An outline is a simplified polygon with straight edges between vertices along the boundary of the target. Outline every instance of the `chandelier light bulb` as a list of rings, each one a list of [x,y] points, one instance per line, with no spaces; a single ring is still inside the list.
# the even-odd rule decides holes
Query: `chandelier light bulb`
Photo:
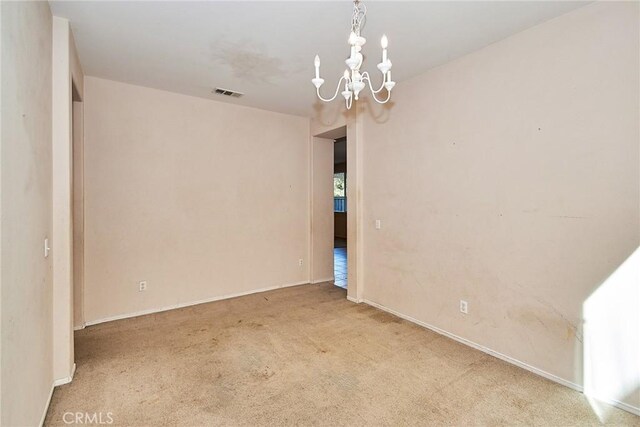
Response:
[[[351,22],[351,30],[349,34],[348,41],[350,48],[350,55],[345,62],[348,68],[344,72],[343,76],[338,83],[338,87],[333,97],[325,100],[320,93],[320,86],[324,83],[324,79],[319,77],[319,72],[320,60],[317,54],[314,59],[315,71],[315,77],[312,82],[316,88],[316,92],[319,99],[326,102],[332,101],[337,97],[340,90],[340,84],[343,79],[345,80],[345,89],[341,93],[345,99],[347,109],[351,109],[352,99],[358,100],[360,92],[368,86],[374,99],[378,103],[383,104],[389,101],[391,88],[396,84],[391,81],[390,69],[392,65],[387,56],[388,39],[384,34],[381,39],[382,55],[382,62],[376,66],[382,74],[382,84],[378,89],[374,89],[371,79],[368,72],[362,72],[360,69],[363,63],[363,56],[361,52],[362,46],[366,43],[366,39],[361,35],[361,29],[364,23],[366,12],[366,8],[361,0],[354,0],[353,7],[353,14]],[[380,100],[375,96],[386,88],[387,90],[387,95],[386,99]]]

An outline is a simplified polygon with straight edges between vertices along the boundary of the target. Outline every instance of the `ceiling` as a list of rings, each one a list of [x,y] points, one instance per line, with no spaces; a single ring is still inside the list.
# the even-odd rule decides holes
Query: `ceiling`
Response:
[[[313,59],[317,52],[322,60],[321,75],[326,81],[323,91],[325,96],[332,92],[345,67],[343,60],[348,56],[347,40],[352,6],[351,1],[214,1],[204,2],[166,1],[50,1],[53,14],[70,20],[80,58],[85,74],[215,100],[304,116],[312,115],[316,92],[310,81],[314,74]],[[364,67],[377,77],[376,65],[380,59],[379,40],[384,31],[389,39],[389,58],[394,62],[393,77],[400,85],[406,79],[585,4],[584,2],[544,1],[465,2],[367,1],[368,14],[363,34],[368,40],[363,50],[365,57]],[[242,98],[231,98],[210,93],[215,86],[246,93]]]

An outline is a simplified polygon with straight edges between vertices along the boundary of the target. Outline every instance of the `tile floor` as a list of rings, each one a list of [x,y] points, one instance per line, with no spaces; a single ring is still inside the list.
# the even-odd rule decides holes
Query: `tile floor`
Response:
[[[345,289],[347,288],[347,255],[346,240],[337,238],[336,237],[334,247],[334,281],[335,285]]]

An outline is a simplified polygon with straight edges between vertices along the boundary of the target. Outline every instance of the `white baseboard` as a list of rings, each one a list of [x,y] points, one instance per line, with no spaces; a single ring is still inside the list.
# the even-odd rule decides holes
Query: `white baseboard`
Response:
[[[47,413],[51,402],[52,397],[55,387],[66,384],[71,382],[75,373],[76,369],[76,365],[74,362],[70,376],[60,379],[54,380],[51,387],[49,395],[40,420],[39,426],[42,427],[46,418]]]
[[[637,416],[640,416],[640,408],[628,404],[620,401],[616,399],[604,399],[606,400],[595,399],[597,400],[626,411],[633,414]]]
[[[74,331],[76,331],[84,329],[86,325],[84,324],[78,326],[74,326]]]
[[[332,275],[331,277],[322,279],[317,279],[311,282],[313,284],[315,284],[327,282],[332,282],[334,281],[334,277]]]
[[[43,426],[45,421],[52,397],[54,391],[55,385],[52,383],[48,398],[46,402],[46,404],[43,411],[39,425],[41,427]]]
[[[302,281],[293,283],[262,288],[238,293],[223,295],[201,300],[177,304],[158,308],[143,310],[131,313],[122,314],[94,320],[86,321],[84,326],[90,326],[112,321],[152,314],[201,304],[239,297],[278,289],[308,284],[308,281]]]
[[[70,375],[67,377],[62,378],[54,380],[53,386],[55,387],[69,383],[73,380],[73,377],[75,373],[76,368],[76,364],[74,362]]]
[[[348,296],[347,299],[353,302],[362,302],[406,320],[424,327],[449,338],[519,367],[579,392],[583,392],[583,387],[580,385],[552,374],[511,357],[464,338],[422,321],[416,319],[386,307],[382,305],[366,299],[359,301]],[[602,400],[598,400],[619,408],[636,415],[640,415],[640,408],[619,401],[614,399]]]
[[[356,298],[352,297],[351,296],[347,295],[347,300],[348,300],[355,303],[359,304],[360,303],[364,301]],[[371,304],[369,305],[376,306],[372,304]],[[375,306],[378,308],[381,308],[379,307]],[[384,310],[383,308],[380,309]],[[366,302],[365,300],[364,302]],[[386,309],[385,311],[387,311]],[[399,317],[401,317],[400,315]]]

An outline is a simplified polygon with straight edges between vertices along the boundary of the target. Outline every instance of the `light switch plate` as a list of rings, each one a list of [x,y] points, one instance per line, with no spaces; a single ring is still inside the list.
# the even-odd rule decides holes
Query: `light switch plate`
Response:
[[[467,301],[461,300],[460,301],[460,312],[464,314],[468,314],[468,305]]]

